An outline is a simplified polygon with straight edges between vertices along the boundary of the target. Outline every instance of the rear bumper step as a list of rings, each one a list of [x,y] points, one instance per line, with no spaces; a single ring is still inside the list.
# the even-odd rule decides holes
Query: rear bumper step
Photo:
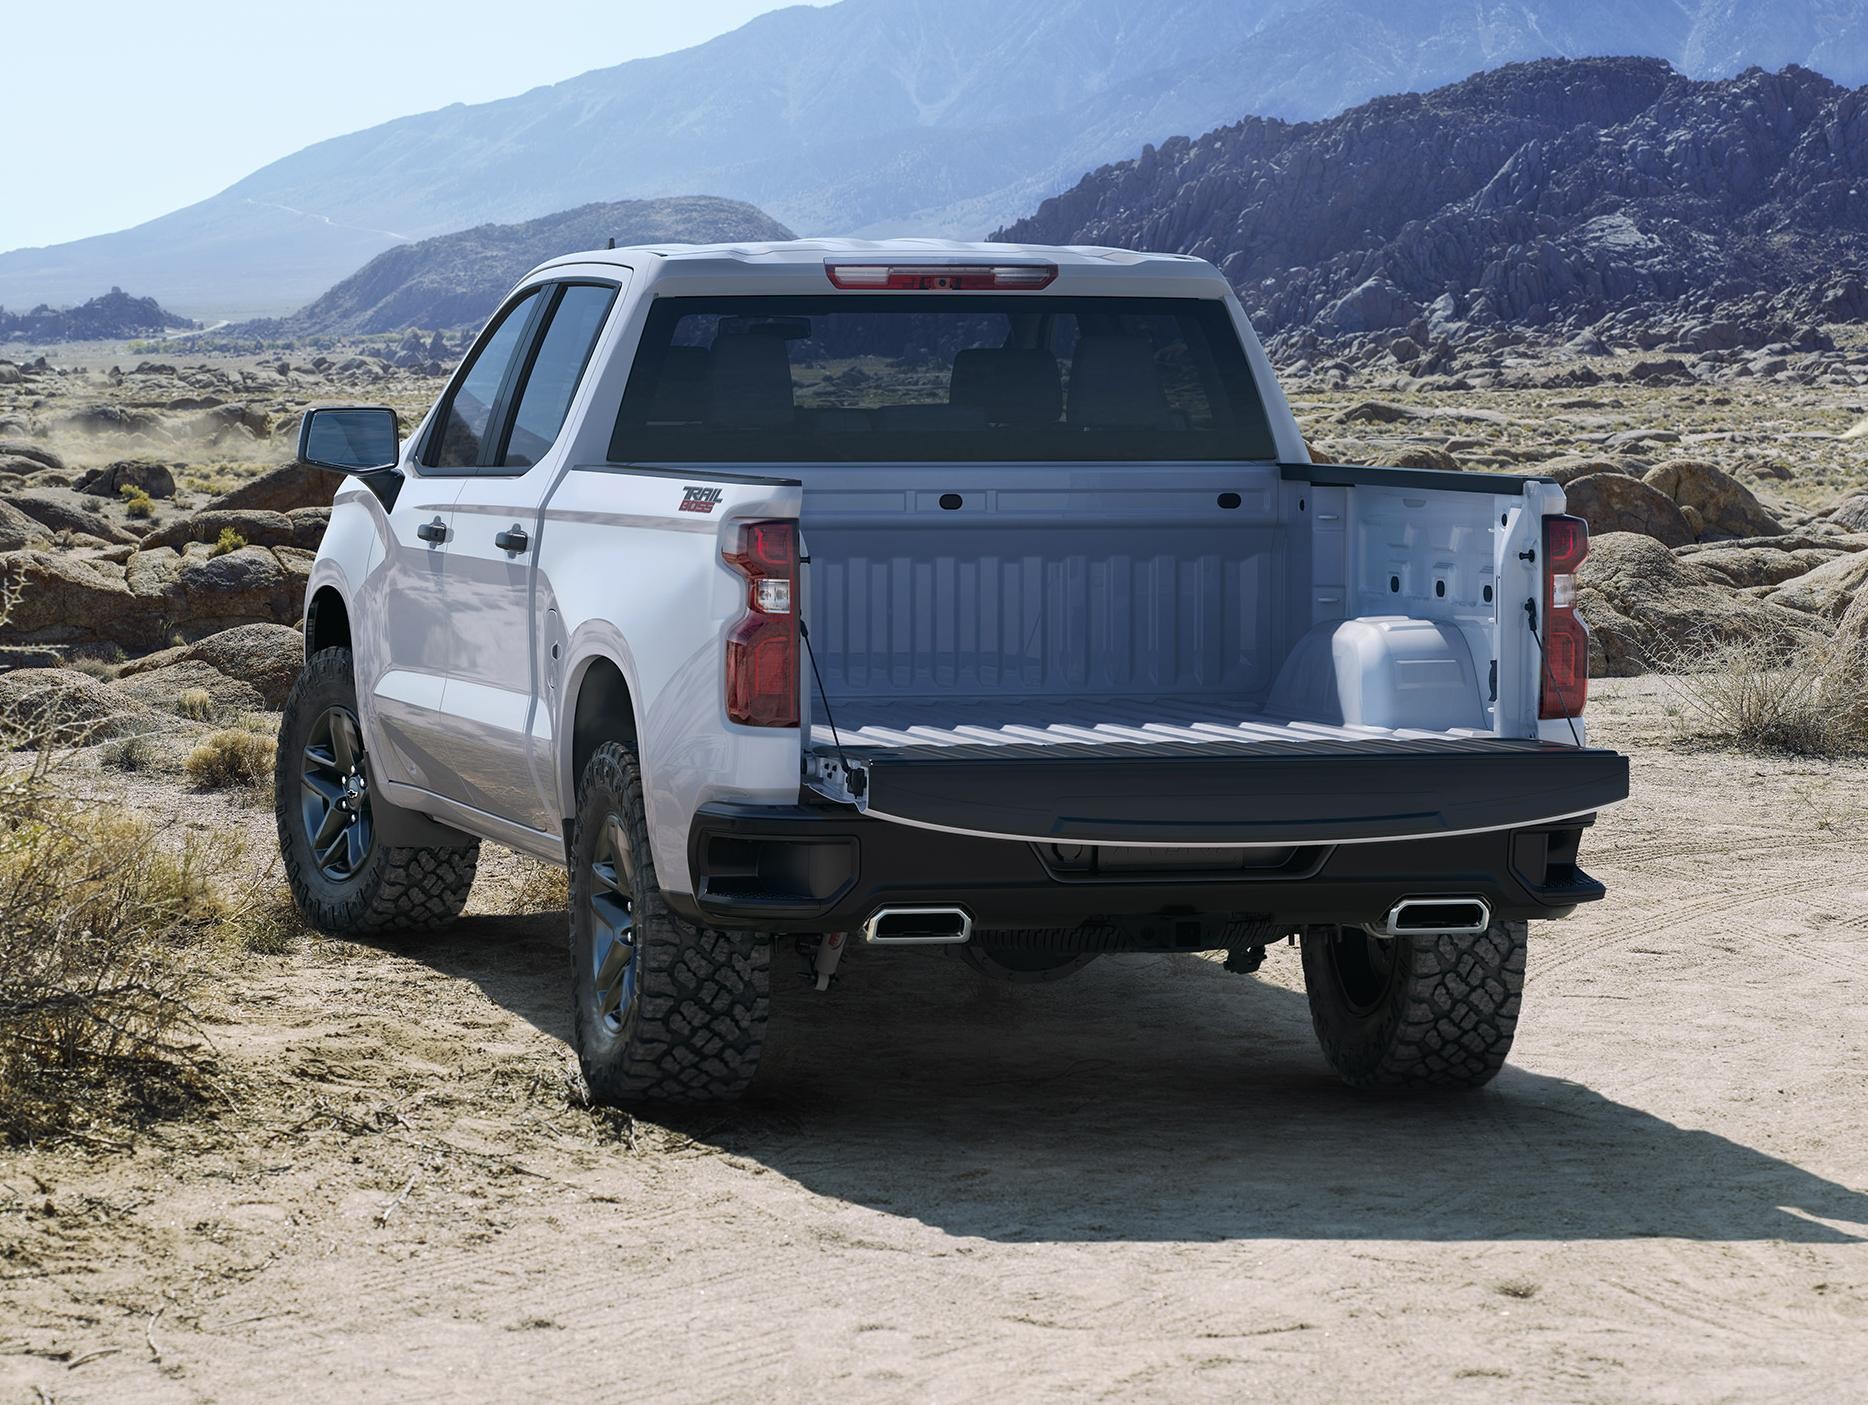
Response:
[[[1497,738],[1382,739],[1198,745],[1139,743],[1073,746],[941,746],[850,749],[847,761],[863,782],[849,788],[858,810],[872,818],[920,828],[981,837],[1052,843],[1195,846],[1349,844],[1483,833],[1579,817],[1627,798],[1627,759],[1612,751]]]
[[[1579,840],[1591,817],[1519,829],[1398,841],[1243,850],[1123,851],[1060,843],[1013,842],[891,824],[830,803],[775,807],[717,804],[701,808],[690,831],[689,860],[694,897],[671,893],[668,901],[692,921],[767,932],[859,931],[881,909],[935,908],[966,915],[976,944],[1013,929],[1057,933],[1065,944],[1093,939],[1095,923],[1121,928],[1124,943],[1157,942],[1176,948],[1226,944],[1225,933],[1242,925],[1381,924],[1403,900],[1447,896],[1483,903],[1499,921],[1557,917],[1604,895],[1604,887],[1577,866]],[[894,931],[911,936],[916,928],[894,923]]]

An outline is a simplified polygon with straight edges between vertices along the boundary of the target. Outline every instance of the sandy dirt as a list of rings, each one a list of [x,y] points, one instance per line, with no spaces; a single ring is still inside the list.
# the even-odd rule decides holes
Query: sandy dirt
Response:
[[[1868,1392],[1868,769],[1690,751],[1666,740],[1664,683],[1598,684],[1596,736],[1635,755],[1636,795],[1587,837],[1583,858],[1612,896],[1569,922],[1534,927],[1529,985],[1513,1065],[1480,1096],[1395,1101],[1358,1096],[1335,1084],[1313,1046],[1295,951],[1278,949],[1257,978],[1192,957],[1109,957],[1053,987],[992,987],[941,954],[854,953],[828,998],[794,985],[791,954],[777,963],[773,1048],[748,1102],[665,1126],[577,1107],[565,1043],[567,978],[559,915],[472,916],[449,936],[380,946],[314,940],[230,974],[211,1025],[228,1093],[224,1108],[139,1134],[131,1151],[76,1147],[0,1155],[0,1401],[855,1400],[1858,1401]]]

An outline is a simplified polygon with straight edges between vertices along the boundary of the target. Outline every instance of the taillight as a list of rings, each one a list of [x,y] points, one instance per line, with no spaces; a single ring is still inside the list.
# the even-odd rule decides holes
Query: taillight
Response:
[[[1588,690],[1588,628],[1576,609],[1576,573],[1588,553],[1588,527],[1583,518],[1561,514],[1543,519],[1543,553],[1545,572],[1543,635],[1544,667],[1539,716],[1548,719],[1580,716],[1586,706]]]
[[[961,265],[869,264],[826,263],[826,273],[833,285],[840,289],[859,290],[934,291],[1041,290],[1056,279],[1059,269],[1051,264]]]
[[[725,561],[748,580],[747,615],[733,626],[727,638],[725,668],[727,713],[731,722],[752,726],[791,727],[799,726],[799,635],[797,614],[798,560],[796,525],[788,520],[741,525],[734,548],[723,553]]]

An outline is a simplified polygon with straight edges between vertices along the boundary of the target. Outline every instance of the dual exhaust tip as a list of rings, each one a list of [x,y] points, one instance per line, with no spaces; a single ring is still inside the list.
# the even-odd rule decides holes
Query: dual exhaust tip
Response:
[[[1492,921],[1491,909],[1485,899],[1474,897],[1425,897],[1403,899],[1395,904],[1380,922],[1367,925],[1366,930],[1376,937],[1389,939],[1417,935],[1478,935],[1488,930]]]
[[[1476,897],[1426,897],[1404,899],[1396,903],[1380,922],[1366,926],[1373,936],[1390,939],[1418,935],[1478,935],[1491,928],[1492,912],[1486,900]],[[884,906],[869,917],[862,928],[865,942],[880,945],[964,944],[971,939],[973,924],[970,914],[958,906]]]

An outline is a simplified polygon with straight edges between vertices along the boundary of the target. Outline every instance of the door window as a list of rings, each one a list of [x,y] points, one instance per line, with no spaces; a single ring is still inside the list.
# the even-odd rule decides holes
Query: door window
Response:
[[[506,309],[491,334],[483,340],[442,408],[425,464],[441,470],[471,471],[484,461],[489,446],[487,437],[504,392],[523,359],[534,314],[546,290],[534,290]]]
[[[615,288],[600,285],[574,284],[564,287],[524,382],[501,464],[505,469],[524,469],[538,462],[556,440],[615,295]]]

